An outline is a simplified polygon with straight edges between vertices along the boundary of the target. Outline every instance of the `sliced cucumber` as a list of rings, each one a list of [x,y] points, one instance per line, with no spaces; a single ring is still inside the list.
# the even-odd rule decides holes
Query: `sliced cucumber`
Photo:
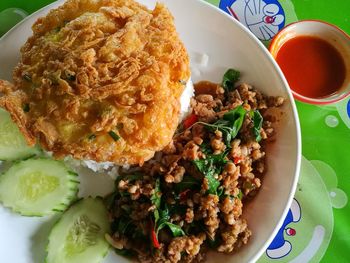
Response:
[[[37,147],[29,147],[26,142],[18,127],[12,120],[8,112],[0,108],[0,160],[12,160],[25,158],[36,154],[39,152]]]
[[[101,198],[94,199],[92,198],[87,198],[79,201],[67,210],[53,228],[49,236],[49,243],[47,249],[47,253],[46,263],[96,263],[101,262],[108,252],[109,245],[105,239],[105,234],[109,232],[109,223],[107,214],[107,210]]]
[[[12,210],[26,216],[41,216],[64,210],[69,206],[76,197],[79,183],[76,173],[70,172],[63,163],[58,161],[47,159],[30,159],[16,163],[3,174],[0,177],[0,201],[6,207],[12,208]]]

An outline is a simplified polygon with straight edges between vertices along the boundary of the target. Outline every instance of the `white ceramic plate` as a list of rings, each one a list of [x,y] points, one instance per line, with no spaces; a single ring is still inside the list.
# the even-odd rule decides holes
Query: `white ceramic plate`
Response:
[[[301,151],[300,142],[300,131],[296,108],[286,81],[277,65],[272,58],[265,47],[243,26],[222,11],[200,0],[163,0],[174,15],[177,29],[191,55],[192,79],[196,81],[203,79],[219,82],[225,70],[229,67],[239,69],[242,73],[242,80],[252,84],[266,94],[283,96],[288,99],[282,124],[279,128],[277,141],[268,150],[268,171],[264,179],[262,188],[256,198],[245,207],[244,215],[253,231],[253,235],[248,244],[233,255],[209,255],[209,262],[255,262],[265,250],[280,227],[290,205],[295,191],[299,172]],[[36,263],[43,262],[45,255],[45,248],[49,231],[57,217],[35,218],[29,218],[18,216],[0,206],[0,248],[1,262],[22,263]],[[59,1],[41,10],[29,17],[3,37],[0,41],[0,78],[11,80],[11,73],[19,58],[19,50],[21,46],[31,34],[31,26],[37,18],[46,14],[49,10],[58,6],[63,1]],[[106,186],[111,184],[106,180],[99,180],[99,187],[90,182],[91,176],[83,173],[83,183],[81,187],[81,194],[85,195],[104,192]],[[111,252],[103,262],[107,263],[128,261]],[[208,64],[204,66],[200,64],[201,53],[209,56]],[[154,6],[156,0],[139,0],[150,8]]]

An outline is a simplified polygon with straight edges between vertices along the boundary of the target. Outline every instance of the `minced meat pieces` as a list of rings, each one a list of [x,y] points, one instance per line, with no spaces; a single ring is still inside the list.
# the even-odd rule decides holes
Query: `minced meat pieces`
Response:
[[[267,97],[248,84],[242,84],[230,91],[226,90],[218,84],[205,81],[195,85],[196,96],[191,100],[192,113],[197,116],[198,122],[185,129],[181,124],[169,145],[141,167],[133,167],[116,181],[116,191],[111,197],[109,204],[112,232],[108,239],[111,245],[127,254],[136,254],[139,262],[197,262],[204,261],[206,252],[211,249],[229,254],[248,242],[251,235],[247,222],[242,216],[246,201],[254,197],[263,182],[263,175],[266,170],[265,158],[268,154],[265,147],[275,133],[274,126],[275,119],[264,114],[269,108],[282,106],[284,99],[280,97]],[[253,129],[255,125],[252,118],[252,113],[259,110],[263,118],[262,127],[259,127],[261,140],[257,140]],[[239,107],[243,112],[242,125],[233,127],[239,131],[235,134],[232,127],[238,123],[227,121],[231,118],[237,118],[237,114],[230,115],[229,119],[225,116]]]

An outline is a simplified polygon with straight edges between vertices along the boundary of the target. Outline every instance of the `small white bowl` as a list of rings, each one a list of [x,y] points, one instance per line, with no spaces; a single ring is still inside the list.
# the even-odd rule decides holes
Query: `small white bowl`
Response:
[[[303,102],[319,105],[334,103],[350,95],[350,36],[336,26],[323,21],[315,20],[305,20],[296,22],[289,25],[280,31],[273,39],[269,48],[270,52],[275,59],[281,47],[290,39],[300,36],[312,36],[320,38],[326,41],[334,47],[339,53],[343,59],[345,66],[345,79],[343,84],[337,92],[328,96],[320,98],[312,98],[304,96],[292,90],[292,92],[295,98]]]

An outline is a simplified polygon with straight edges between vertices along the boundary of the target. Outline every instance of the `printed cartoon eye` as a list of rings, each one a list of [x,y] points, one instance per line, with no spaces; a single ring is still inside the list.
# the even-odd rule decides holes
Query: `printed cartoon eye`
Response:
[[[283,23],[284,21],[284,16],[279,14],[273,17],[274,18],[272,24],[272,25],[276,25],[277,26]]]
[[[275,4],[267,4],[263,9],[263,13],[267,16],[273,16],[277,15],[279,11],[279,7]]]
[[[287,228],[286,230],[286,234],[289,236],[295,236],[296,234],[296,230],[292,228]]]

